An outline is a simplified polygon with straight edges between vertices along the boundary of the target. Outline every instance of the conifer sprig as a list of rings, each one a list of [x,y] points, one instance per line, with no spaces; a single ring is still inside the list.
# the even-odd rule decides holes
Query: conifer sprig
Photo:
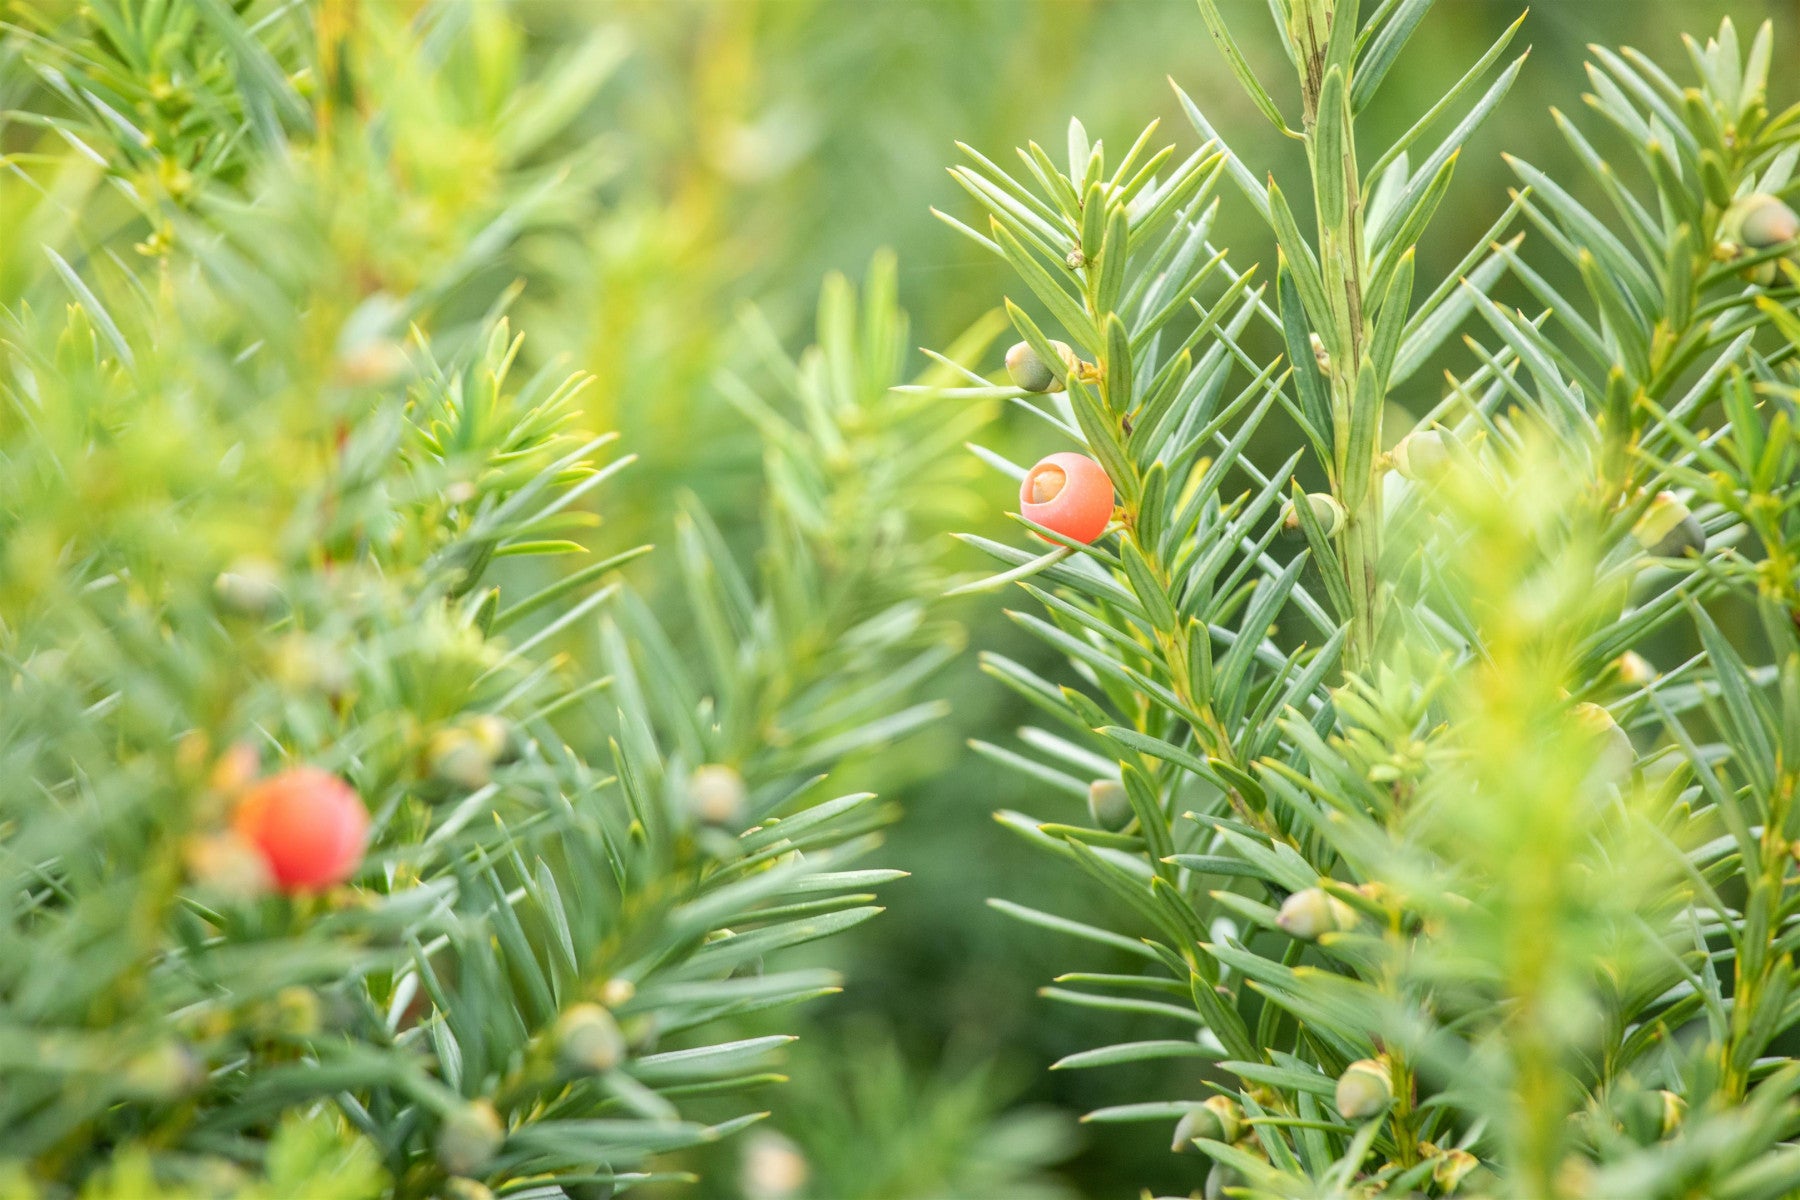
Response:
[[[930,394],[885,404],[906,338],[888,265],[878,263],[861,309],[841,279],[827,286],[819,350],[775,372],[792,386],[738,388],[743,407],[824,404],[826,420],[769,436],[769,567],[754,594],[698,508],[681,544],[648,560],[683,560],[698,620],[731,614],[702,682],[672,686],[686,668],[640,602],[621,602],[618,570],[649,552],[593,537],[630,457],[583,428],[585,376],[532,358],[509,322],[511,259],[530,230],[580,212],[595,161],[563,134],[617,58],[607,29],[527,81],[512,30],[493,8],[103,3],[55,18],[23,11],[4,39],[5,133],[32,148],[7,160],[0,199],[28,232],[0,248],[0,532],[0,642],[12,694],[1,728],[0,1189],[10,1195],[480,1196],[546,1186],[596,1196],[659,1178],[651,1157],[726,1136],[761,1115],[695,1120],[694,1097],[736,1097],[774,1084],[785,1036],[734,1038],[720,1020],[836,991],[832,971],[780,966],[781,953],[874,916],[872,889],[898,873],[848,868],[889,814],[866,793],[824,800],[822,774],[935,716],[910,699],[957,640],[923,605],[942,585],[909,530],[933,511],[895,469],[946,480],[930,449],[980,413],[939,425]],[[274,896],[230,826],[248,784],[292,764],[331,773],[368,808],[370,843],[347,887]],[[720,777],[697,768],[741,767],[742,811],[716,805]],[[607,622],[599,656],[581,634]]]
[[[1391,146],[1359,144],[1360,119],[1431,3],[1273,5],[1298,104],[1257,78],[1216,6],[1201,0],[1203,22],[1260,112],[1308,150],[1306,179],[1263,182],[1184,95],[1204,147],[1173,172],[1133,178],[1150,135],[1109,175],[1103,150],[1072,124],[1067,169],[1033,145],[1017,178],[981,156],[955,174],[988,215],[986,233],[949,220],[1016,269],[1036,307],[1008,306],[1024,343],[1048,364],[1065,336],[1079,355],[1044,398],[970,377],[968,395],[1011,397],[1103,465],[1120,502],[1108,532],[1089,546],[1034,526],[1049,552],[977,541],[1009,568],[975,587],[1019,584],[1047,613],[1014,617],[1070,662],[1066,684],[994,655],[984,665],[1061,727],[1025,730],[1023,749],[976,745],[1082,816],[999,815],[1024,838],[1098,882],[1133,918],[1124,932],[996,901],[1021,919],[1142,959],[1137,974],[1071,974],[1055,999],[1168,1019],[1174,1037],[1073,1055],[1063,1068],[1199,1056],[1220,1099],[1147,1100],[1090,1113],[1092,1121],[1170,1120],[1214,1162],[1207,1192],[1281,1196],[1419,1191],[1544,1196],[1784,1195],[1800,1181],[1794,1071],[1774,1040],[1792,1024],[1786,945],[1800,646],[1793,617],[1792,335],[1794,114],[1768,108],[1769,31],[1690,45],[1695,85],[1678,85],[1641,55],[1595,50],[1590,107],[1629,144],[1637,171],[1613,167],[1601,136],[1556,118],[1606,216],[1569,186],[1514,160],[1525,186],[1449,277],[1415,288],[1414,249],[1447,196],[1462,144],[1505,98],[1525,60],[1507,57],[1516,24]],[[1273,295],[1212,244],[1212,187],[1227,177],[1274,234]],[[1462,339],[1472,363],[1440,400],[1408,386],[1474,320],[1491,340]],[[1764,650],[1753,658],[1721,622],[1731,595],[1760,609]],[[1687,638],[1694,657],[1659,675],[1638,652]],[[1428,413],[1404,438],[1382,427],[1396,401]],[[1306,496],[1295,476],[1308,452],[1328,489]],[[1262,358],[1255,323],[1267,324],[1286,354]],[[1511,287],[1544,307],[1521,313],[1496,297]],[[1282,524],[1305,539],[1297,555],[1273,541]],[[979,456],[1019,479],[1026,472],[985,449]]]

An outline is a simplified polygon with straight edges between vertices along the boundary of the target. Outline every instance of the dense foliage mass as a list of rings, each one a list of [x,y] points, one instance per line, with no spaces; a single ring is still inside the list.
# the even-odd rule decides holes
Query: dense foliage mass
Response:
[[[1443,278],[1417,278],[1416,249],[1451,192],[1460,149],[1518,77],[1510,30],[1397,140],[1374,146],[1358,136],[1431,0],[1283,0],[1271,5],[1297,94],[1264,86],[1213,0],[1200,0],[1203,20],[1229,68],[1277,135],[1304,143],[1308,173],[1277,180],[1181,96],[1201,145],[1184,157],[1144,136],[1115,156],[1071,123],[1066,157],[1030,144],[1011,172],[973,149],[954,173],[985,219],[944,219],[1009,264],[1024,284],[1008,386],[968,373],[966,396],[1014,400],[1076,447],[1028,470],[987,449],[980,456],[1021,483],[1025,545],[973,539],[1008,567],[971,590],[1018,584],[1044,612],[1008,614],[1067,661],[1054,677],[996,653],[985,667],[1050,718],[1017,748],[982,745],[1046,796],[1049,812],[999,814],[1006,826],[1115,900],[1112,921],[995,902],[1022,919],[1141,962],[1137,971],[1074,970],[1047,994],[1076,1005],[1162,1020],[1169,1036],[1078,1052],[1058,1067],[1099,1070],[1158,1057],[1195,1060],[1191,1093],[1100,1109],[1089,1122],[1165,1122],[1209,1196],[1785,1197],[1800,1189],[1800,1065],[1793,1062],[1800,764],[1800,341],[1793,195],[1800,111],[1771,109],[1772,28],[1693,43],[1680,81],[1640,53],[1594,48],[1586,118],[1554,117],[1587,178],[1559,180],[1511,158],[1520,186],[1491,228]],[[1214,245],[1223,184],[1268,225],[1277,253],[1258,265]],[[1102,528],[1085,520],[1094,495],[1111,510]]]
[[[1799,1193],[1794,951],[1800,711],[1796,190],[1800,113],[1779,107],[1784,30],[1725,25],[1681,67],[1594,47],[1582,115],[1545,121],[1516,95],[1570,74],[1586,33],[1655,39],[1670,16],[1710,25],[1731,2],[1544,7],[1498,40],[1491,7],[1412,0],[1271,0],[1272,25],[1231,6],[916,0],[16,0],[0,5],[0,1136],[0,1197],[706,1196],[766,1200],[1050,1200],[1153,1190],[1252,1196],[1776,1197]],[[1091,124],[1005,168],[969,148],[950,237],[925,209],[949,135],[1004,146],[1076,107]],[[1183,150],[1111,133],[1151,111],[1189,120]],[[944,352],[914,370],[903,295]],[[1016,583],[1038,612],[1000,614],[989,594]],[[1016,271],[1011,319],[985,310]],[[954,618],[977,624],[984,680]],[[1002,574],[950,576],[952,553]]]
[[[0,718],[0,1071],[0,1191],[9,1196],[479,1196],[545,1185],[585,1199],[666,1175],[650,1158],[718,1139],[763,1116],[742,1095],[769,1086],[787,1035],[735,1036],[732,1019],[838,990],[834,971],[772,957],[873,917],[872,889],[900,872],[848,869],[892,815],[867,792],[835,796],[826,774],[936,716],[917,690],[961,645],[958,630],[932,615],[938,552],[911,532],[955,496],[953,446],[992,414],[983,405],[946,415],[932,389],[894,404],[906,334],[890,259],[877,258],[863,291],[829,279],[819,307],[819,346],[795,361],[751,313],[741,339],[756,351],[722,387],[763,435],[766,479],[758,570],[744,571],[702,505],[687,504],[666,557],[686,604],[654,608],[613,578],[645,553],[592,533],[631,460],[583,425],[588,374],[527,360],[508,319],[517,255],[582,214],[594,150],[559,136],[617,59],[617,30],[605,27],[531,77],[514,28],[485,6],[232,6],[207,3],[101,3],[64,17],[27,10],[5,40],[7,279],[0,316],[0,637],[9,697]]]

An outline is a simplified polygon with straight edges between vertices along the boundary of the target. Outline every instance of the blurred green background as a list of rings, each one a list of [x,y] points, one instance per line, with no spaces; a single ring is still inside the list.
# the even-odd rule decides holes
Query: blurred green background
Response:
[[[712,377],[737,357],[734,312],[754,302],[796,348],[808,339],[811,307],[824,272],[858,273],[877,246],[899,251],[902,294],[919,345],[943,346],[1013,286],[1003,269],[931,216],[932,204],[967,219],[971,207],[945,172],[962,140],[1003,164],[1029,138],[1060,152],[1070,114],[1120,149],[1152,118],[1184,153],[1197,143],[1166,81],[1179,82],[1255,171],[1294,172],[1298,146],[1275,136],[1244,99],[1208,40],[1191,0],[648,0],[603,6],[590,0],[526,0],[509,10],[543,59],[611,27],[612,73],[582,119],[595,164],[590,208],[522,244],[517,262],[529,284],[518,312],[536,355],[566,353],[601,377],[590,408],[644,459],[632,476],[633,501],[607,514],[617,544],[663,540],[678,491],[697,492],[747,551],[755,532],[759,452],[753,434],[716,394]],[[1203,1096],[1197,1074],[1176,1068],[1048,1073],[1049,1063],[1079,1048],[1161,1033],[1049,1004],[1035,990],[1063,970],[1108,970],[1102,954],[1075,951],[984,906],[989,895],[1075,915],[1105,910],[1104,902],[1015,843],[989,816],[998,807],[1044,808],[964,745],[970,736],[1006,743],[1023,706],[979,673],[971,652],[936,685],[954,715],[896,751],[861,762],[838,790],[864,785],[901,801],[906,812],[882,858],[913,873],[885,893],[890,914],[817,952],[849,976],[845,995],[815,1006],[769,1134],[740,1139],[704,1160],[704,1197],[1122,1197],[1197,1191],[1200,1168],[1170,1154],[1160,1126],[1115,1126],[1086,1137],[1074,1117],[1104,1103]],[[1800,48],[1800,7],[1787,0],[1549,0],[1536,6],[1517,41],[1534,52],[1507,104],[1462,156],[1454,195],[1419,257],[1421,278],[1442,276],[1505,207],[1513,178],[1499,152],[1515,151],[1558,178],[1576,171],[1546,109],[1580,107],[1588,43],[1632,44],[1684,75],[1681,33],[1706,34],[1727,14],[1744,26],[1775,20],[1778,47]],[[1376,131],[1403,131],[1520,13],[1518,0],[1440,0],[1371,116]],[[1002,618],[1003,596],[960,602],[972,643],[1031,662],[1038,653]],[[1221,0],[1253,63],[1272,81],[1287,71],[1269,32],[1266,0]],[[1269,253],[1228,192],[1224,227],[1238,267]],[[1050,449],[1038,431],[1008,418],[989,440],[1025,462]],[[1012,487],[993,475],[973,501],[993,534]]]

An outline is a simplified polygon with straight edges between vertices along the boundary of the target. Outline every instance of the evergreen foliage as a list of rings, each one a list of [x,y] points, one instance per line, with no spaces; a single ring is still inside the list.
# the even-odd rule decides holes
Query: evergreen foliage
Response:
[[[909,1037],[853,1020],[791,1052],[794,1006],[841,986],[829,942],[880,912],[878,891],[901,873],[864,864],[897,809],[860,789],[920,777],[928,764],[883,752],[941,718],[929,694],[965,638],[937,602],[1018,585],[1037,607],[981,668],[1044,716],[1014,742],[975,724],[972,740],[1039,800],[1000,823],[1072,887],[1044,910],[993,902],[1079,955],[1045,993],[1083,1015],[1166,1032],[1081,1050],[1055,1065],[1083,1080],[1160,1066],[1185,1084],[1087,1114],[1099,1138],[1129,1122],[1161,1127],[1196,1193],[1239,1196],[1783,1197],[1800,1193],[1800,112],[1777,102],[1780,39],[1725,24],[1674,70],[1632,50],[1592,48],[1586,111],[1536,124],[1562,143],[1505,160],[1518,185],[1469,247],[1444,247],[1467,145],[1508,103],[1524,65],[1517,24],[1397,125],[1419,47],[1454,23],[1431,0],[1270,0],[1274,36],[1260,42],[1217,0],[1200,0],[1195,39],[1266,127],[1228,131],[1178,88],[1195,150],[1161,149],[1153,128],[1119,156],[1071,123],[1066,151],[1029,146],[1011,168],[969,148],[953,174],[973,204],[941,216],[1024,285],[915,375],[893,258],[875,256],[861,285],[828,277],[808,351],[783,348],[794,307],[768,282],[856,241],[846,209],[907,202],[898,166],[950,120],[983,119],[1077,82],[1077,56],[1156,40],[1103,9],[1065,27],[1064,6],[994,3],[914,31],[906,5],[512,6],[502,0],[21,0],[0,9],[0,1196],[1054,1196],[1077,1138],[1056,1114],[1004,1110],[1007,1073],[954,1039],[933,1065],[918,1045],[969,1015],[922,980],[864,1005],[918,1013]],[[1020,535],[966,537],[1000,572],[968,581],[947,575],[946,527],[988,528],[973,484],[991,469],[1021,486]],[[993,877],[957,831],[911,835],[960,875]],[[1009,969],[993,941],[943,939],[990,988]],[[1054,452],[1034,469],[1014,430],[988,427],[1008,405]],[[908,280],[956,315],[950,269],[935,261]],[[928,94],[903,127],[882,118],[897,86]],[[726,316],[736,295],[775,290],[773,316]],[[931,785],[953,805],[981,773],[941,773]],[[915,889],[941,923],[956,886]]]
[[[1180,94],[1201,144],[1185,157],[1145,134],[1116,156],[1071,122],[1066,156],[1030,144],[1011,172],[972,148],[954,172],[982,219],[943,218],[1016,271],[1027,303],[1007,305],[1020,338],[1043,364],[1064,338],[1078,357],[1048,397],[966,372],[964,396],[1011,400],[1105,468],[1119,500],[1109,531],[1090,546],[1021,518],[1033,548],[970,537],[1007,568],[965,590],[1020,586],[1044,612],[1007,614],[1067,662],[1055,678],[996,653],[983,666],[1049,718],[1016,748],[977,744],[1045,797],[1043,815],[1001,812],[1003,823],[1112,902],[1089,919],[994,902],[1022,920],[1142,962],[1138,972],[1065,974],[1047,996],[1167,1024],[1167,1038],[1097,1047],[1057,1064],[1079,1070],[1161,1058],[1194,1060],[1194,1091],[1090,1112],[1089,1122],[1168,1122],[1210,1196],[1781,1197],[1800,1190],[1800,1067],[1793,1064],[1796,788],[1800,781],[1800,387],[1792,210],[1800,109],[1771,109],[1772,29],[1693,42],[1680,81],[1639,53],[1594,47],[1586,118],[1554,117],[1589,178],[1556,180],[1514,158],[1520,186],[1492,227],[1441,279],[1418,278],[1416,249],[1451,192],[1460,149],[1519,76],[1510,29],[1391,145],[1357,138],[1431,0],[1278,0],[1270,5],[1295,85],[1266,86],[1214,0],[1199,0],[1204,27],[1270,129],[1305,146],[1307,174],[1278,180]],[[1267,223],[1276,253],[1259,264],[1214,245],[1223,188]],[[1121,788],[1131,810],[1106,821],[1097,798]],[[1027,470],[979,446],[977,455],[1017,481]],[[1449,365],[1435,393],[1424,370]]]
[[[775,1082],[785,1035],[733,1038],[728,1019],[836,991],[836,973],[779,957],[876,914],[871,889],[899,872],[849,868],[892,814],[864,792],[833,798],[825,774],[937,716],[913,696],[961,640],[927,605],[944,584],[913,522],[942,519],[932,484],[963,473],[944,449],[991,415],[979,406],[947,420],[932,390],[886,405],[906,339],[889,260],[877,259],[861,300],[842,278],[826,283],[816,349],[791,362],[763,326],[763,376],[731,388],[767,439],[768,502],[762,570],[746,575],[697,503],[661,560],[676,560],[692,612],[654,612],[615,578],[649,552],[592,533],[632,458],[584,427],[585,375],[530,359],[509,320],[521,247],[583,219],[601,156],[564,133],[622,51],[612,28],[537,65],[494,6],[104,2],[9,13],[0,72],[7,166],[0,198],[13,232],[0,255],[0,638],[10,698],[1,716],[0,1191],[10,1196],[479,1196],[535,1189],[587,1199],[660,1177],[651,1156],[716,1140],[760,1118],[743,1095]],[[246,788],[292,765],[327,771],[354,788],[372,821],[366,855],[347,886],[275,894],[255,853],[230,827]],[[672,647],[697,629],[703,670]],[[741,1116],[696,1119],[718,1096]]]

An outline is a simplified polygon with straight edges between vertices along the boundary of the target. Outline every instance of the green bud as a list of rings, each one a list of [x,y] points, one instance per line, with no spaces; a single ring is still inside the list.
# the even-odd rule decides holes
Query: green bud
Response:
[[[1133,821],[1135,814],[1124,786],[1120,781],[1108,779],[1096,779],[1090,783],[1088,791],[1088,811],[1095,825],[1104,830],[1115,832],[1125,829]]]
[[[1706,533],[1686,505],[1675,494],[1664,491],[1657,496],[1632,530],[1633,537],[1651,556],[1662,557],[1697,556],[1705,551]]]
[[[1008,350],[1005,360],[1009,376],[1015,386],[1030,392],[1041,393],[1053,390],[1059,382],[1059,375],[1028,342],[1018,342]],[[1050,346],[1063,360],[1065,374],[1076,366],[1079,361],[1070,347],[1061,341],[1051,341]]]
[[[1198,1107],[1188,1111],[1178,1121],[1174,1129],[1171,1148],[1173,1153],[1185,1153],[1191,1150],[1196,1139],[1222,1141],[1222,1129],[1217,1115],[1207,1108]]]
[[[1771,249],[1800,239],[1800,216],[1787,204],[1775,196],[1759,193],[1738,200],[1727,212],[1722,228],[1732,240],[1740,243],[1753,252]]]
[[[568,1008],[559,1018],[554,1029],[558,1057],[565,1069],[575,1074],[596,1074],[611,1070],[623,1061],[626,1050],[625,1038],[615,1018],[607,1009],[593,1003],[581,1003]]]
[[[1335,536],[1341,529],[1347,517],[1341,504],[1328,493],[1309,493],[1305,498],[1315,520],[1326,536]],[[1300,514],[1291,499],[1285,504],[1282,524],[1284,535],[1294,539],[1304,536]]]
[[[1440,478],[1452,463],[1444,434],[1437,430],[1423,429],[1408,434],[1391,452],[1395,467],[1404,477],[1415,482],[1428,483]]]
[[[1481,1164],[1473,1154],[1461,1149],[1452,1149],[1437,1156],[1433,1166],[1432,1178],[1442,1192],[1447,1195],[1455,1193],[1463,1180]]]
[[[1352,929],[1357,921],[1356,911],[1349,905],[1315,886],[1295,892],[1284,901],[1277,915],[1276,925],[1291,936],[1301,941],[1312,941],[1326,933]]]
[[[436,1148],[439,1165],[448,1174],[455,1176],[470,1176],[478,1174],[489,1164],[505,1142],[506,1134],[500,1116],[489,1102],[481,1100],[463,1104],[446,1115],[440,1128]]]
[[[1184,1153],[1191,1149],[1196,1138],[1229,1143],[1235,1142],[1242,1133],[1242,1115],[1237,1103],[1227,1096],[1216,1095],[1182,1115],[1175,1128],[1172,1149],[1175,1153]]]
[[[707,825],[728,826],[740,824],[744,820],[748,800],[747,787],[740,773],[732,767],[724,764],[704,764],[694,771],[688,780],[687,795],[690,813],[699,821]]]
[[[1340,1114],[1348,1121],[1359,1121],[1371,1118],[1385,1111],[1394,1099],[1390,1068],[1386,1063],[1375,1059],[1364,1059],[1351,1063],[1339,1078],[1335,1094],[1335,1103]]]

